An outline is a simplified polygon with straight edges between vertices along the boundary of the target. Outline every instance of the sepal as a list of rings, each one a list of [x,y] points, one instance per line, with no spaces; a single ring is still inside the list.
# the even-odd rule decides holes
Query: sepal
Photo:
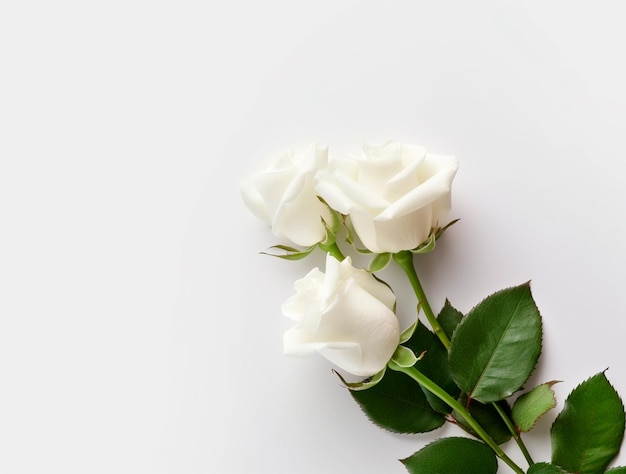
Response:
[[[460,219],[455,219],[443,227],[436,226],[432,228],[430,233],[427,239],[414,249],[411,250],[412,253],[417,254],[423,254],[431,252],[435,248],[437,240],[442,236],[445,231]]]
[[[359,382],[350,382],[346,381],[344,377],[337,371],[333,370],[333,372],[340,379],[344,386],[352,391],[356,391],[365,390],[370,388],[374,386],[381,381],[385,374],[386,370],[386,365],[383,369],[376,374]]]
[[[384,269],[392,259],[392,254],[387,252],[387,253],[376,254],[376,255],[372,260],[369,266],[368,271],[372,273],[378,272]]]
[[[356,246],[355,239],[356,233],[351,224],[349,220],[349,216],[343,216],[344,220],[344,225],[346,232],[346,242],[353,247],[355,251],[361,254],[369,255],[373,253],[372,251],[366,248],[360,248]]]
[[[455,224],[461,219],[458,218],[453,220],[444,226],[442,227],[435,227],[434,231],[436,238],[437,239],[438,239],[442,236],[445,231]]]
[[[436,238],[435,234],[431,231],[431,232],[427,239],[414,249],[410,250],[414,254],[423,254],[431,252],[435,248],[436,244]]]
[[[398,366],[404,368],[412,367],[418,361],[423,358],[426,352],[422,352],[418,357],[410,348],[400,345],[399,345],[391,358],[391,362],[392,362]]]
[[[400,336],[399,344],[402,344],[408,341],[413,335],[419,323],[419,319],[416,319],[414,323],[402,332]]]
[[[292,247],[285,245],[275,245],[269,248],[283,251],[285,253],[280,253],[260,252],[261,254],[276,257],[283,259],[290,260],[299,260],[304,258],[310,254],[316,247],[315,245],[303,250]]]
[[[330,235],[337,237],[336,236],[342,228],[343,220],[343,216],[338,212],[330,207],[323,199],[318,196],[318,199],[324,204],[325,204],[329,212],[329,218],[325,220],[322,216],[322,221],[324,225],[327,230],[327,241]],[[333,238],[332,243],[336,242]],[[323,243],[327,243],[326,241]]]

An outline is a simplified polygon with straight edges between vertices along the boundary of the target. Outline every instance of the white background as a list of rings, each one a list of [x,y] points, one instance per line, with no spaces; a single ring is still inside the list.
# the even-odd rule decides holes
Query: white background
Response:
[[[623,11],[622,2],[431,2],[421,1],[213,2],[131,0],[100,2],[2,2],[0,13],[0,474],[389,473],[406,472],[399,461],[437,436],[459,434],[453,427],[427,436],[399,436],[379,430],[364,417],[322,359],[292,359],[281,356],[282,332],[291,324],[280,315],[280,305],[292,292],[292,283],[322,261],[319,255],[293,264],[257,254],[278,241],[242,205],[237,184],[280,150],[319,142],[337,150],[357,150],[362,142],[393,139],[426,145],[433,152],[455,154],[462,163],[454,185],[452,217],[461,217],[434,252],[418,261],[421,278],[436,310],[448,299],[464,312],[491,292],[529,280],[544,320],[544,354],[530,383],[559,379],[556,391],[560,401],[582,380],[602,370],[622,393],[626,394],[624,291],[626,280],[626,190],[623,185],[626,118]],[[526,439],[537,460],[548,460],[550,413]],[[414,302],[399,278],[400,317],[410,317]]]

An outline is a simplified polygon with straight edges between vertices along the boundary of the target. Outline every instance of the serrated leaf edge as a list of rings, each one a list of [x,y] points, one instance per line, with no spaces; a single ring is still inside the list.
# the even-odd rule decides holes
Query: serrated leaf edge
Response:
[[[522,394],[515,400],[511,409],[514,410],[515,404],[521,398],[525,396],[530,394],[531,392],[539,387],[546,385],[550,390],[552,394],[552,398],[553,402],[551,406],[537,417],[536,417],[534,422],[528,429],[524,430],[520,428],[518,423],[515,422],[516,429],[520,432],[528,432],[532,430],[535,426],[540,418],[546,414],[557,406],[557,401],[555,392],[551,387],[557,383],[563,382],[558,380],[553,380],[538,385],[529,391]]]

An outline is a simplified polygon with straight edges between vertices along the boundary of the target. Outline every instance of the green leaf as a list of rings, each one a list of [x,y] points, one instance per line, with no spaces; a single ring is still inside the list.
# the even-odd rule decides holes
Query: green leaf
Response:
[[[557,402],[552,386],[558,381],[551,381],[538,386],[518,398],[515,402],[512,409],[512,418],[518,429],[522,432],[526,432],[531,430],[539,418],[556,406]]]
[[[371,262],[368,271],[373,273],[378,272],[385,268],[391,260],[393,254],[389,253],[380,253],[382,254],[377,254]]]
[[[492,404],[483,404],[473,399],[469,405],[469,412],[473,417],[487,432],[497,444],[502,444],[508,441],[512,436],[508,428],[496,409]],[[454,411],[453,415],[460,427],[473,436],[479,437],[460,415]],[[511,410],[506,400],[498,401],[499,406],[505,413],[510,414]],[[467,406],[467,397],[463,394],[459,399],[460,404]]]
[[[549,463],[542,462],[540,463],[536,463],[529,467],[527,474],[569,474],[559,467]]]
[[[301,250],[296,248],[284,245],[275,245],[269,248],[286,252],[282,254],[278,254],[266,252],[259,252],[262,254],[280,258],[288,260],[299,260],[307,256],[314,250],[316,246],[314,245],[305,250]]]
[[[620,466],[619,467],[615,467],[605,471],[605,474],[626,474],[626,467]]]
[[[452,306],[448,300],[446,299],[444,306],[437,317],[438,322],[439,322],[448,338],[451,339],[456,328],[463,318],[463,314]]]
[[[410,474],[495,474],[497,470],[497,460],[492,450],[483,443],[472,439],[460,437],[449,437],[440,439],[429,444],[408,458],[401,460]]]
[[[349,392],[370,420],[382,428],[399,433],[418,433],[431,431],[443,425],[445,421],[444,416],[432,409],[419,385],[413,380],[403,373],[387,370],[385,377],[374,386],[366,390]]]
[[[552,462],[570,471],[583,474],[603,472],[619,451],[624,436],[625,420],[624,407],[618,394],[606,378],[605,374],[601,372],[583,382],[570,393],[561,412],[557,417],[551,429],[552,449]]]
[[[448,362],[448,356],[447,352],[437,337],[424,325],[418,325],[412,336],[405,344],[408,347],[418,354],[423,354],[416,366],[421,372],[455,398],[459,395],[460,391],[452,378]],[[423,389],[424,394],[431,405],[436,411],[445,414],[450,413],[451,408],[428,390]]]
[[[454,333],[449,351],[450,368],[457,385],[472,398],[486,403],[505,399],[521,387],[533,371],[541,351],[542,328],[540,315],[531,294],[529,283],[500,291],[488,297],[471,310],[459,324]]]

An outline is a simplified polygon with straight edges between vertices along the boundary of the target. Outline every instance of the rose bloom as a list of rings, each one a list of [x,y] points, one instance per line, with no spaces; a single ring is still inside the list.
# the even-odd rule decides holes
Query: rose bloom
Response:
[[[458,167],[458,161],[452,156],[427,153],[424,147],[391,142],[381,146],[364,145],[362,157],[336,159],[332,161],[329,170],[320,172],[317,192],[332,208],[350,217],[356,233],[364,245],[374,253],[395,252],[414,249],[426,240],[432,228],[442,223],[450,208],[452,182]]]
[[[297,326],[284,333],[284,352],[288,355],[301,356],[317,352],[341,369],[358,376],[371,376],[383,369],[394,353],[399,343],[399,322],[394,312],[395,296],[389,288],[364,270],[354,268],[349,257],[340,262],[328,254],[325,274],[316,268],[294,284],[296,294],[285,302],[282,307],[283,314],[297,322]]]
[[[316,146],[304,153],[297,154],[292,151],[283,154],[265,171],[254,175],[241,182],[242,197],[248,208],[259,218],[271,227],[273,233],[277,236],[286,238],[297,245],[310,246],[322,241],[326,236],[326,230],[321,218],[328,220],[329,212],[327,206],[318,199],[315,189],[315,173],[328,164],[328,148]]]

